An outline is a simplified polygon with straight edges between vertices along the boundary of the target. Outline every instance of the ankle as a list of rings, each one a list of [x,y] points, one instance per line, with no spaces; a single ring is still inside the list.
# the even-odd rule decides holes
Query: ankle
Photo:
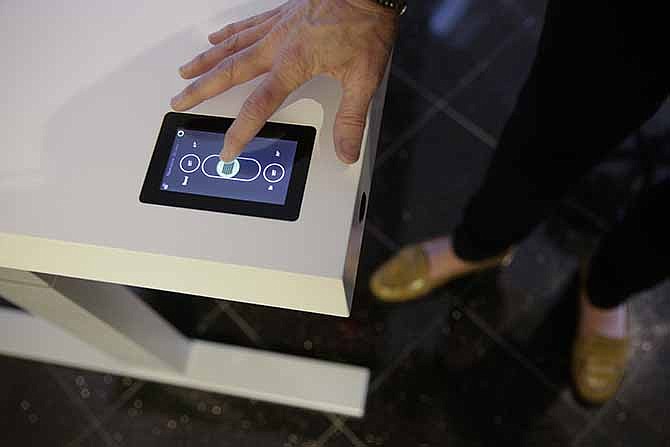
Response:
[[[477,264],[460,258],[456,253],[453,247],[451,236],[442,236],[423,243],[423,247],[429,259],[431,277],[436,278],[467,273],[476,268]]]
[[[579,330],[580,334],[585,335],[599,335],[611,338],[626,338],[628,330],[628,320],[627,307],[625,303],[613,308],[607,309],[597,307],[591,303],[586,292],[582,292],[580,299],[580,307]]]

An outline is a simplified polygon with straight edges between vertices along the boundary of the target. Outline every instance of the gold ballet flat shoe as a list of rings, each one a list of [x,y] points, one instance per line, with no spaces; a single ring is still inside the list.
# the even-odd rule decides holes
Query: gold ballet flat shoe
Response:
[[[614,396],[619,388],[623,379],[630,348],[629,338],[615,339],[599,335],[591,335],[587,336],[578,336],[574,345],[572,361],[572,373],[575,390],[578,398],[591,405],[602,405]]]
[[[371,277],[369,286],[373,294],[381,301],[398,303],[417,299],[429,293],[433,290],[456,278],[472,273],[501,265],[508,265],[511,261],[512,253],[511,249],[503,255],[488,259],[474,264],[472,269],[464,272],[461,271],[435,279],[429,276],[430,265],[428,256],[420,243],[403,248],[393,257],[380,266]]]

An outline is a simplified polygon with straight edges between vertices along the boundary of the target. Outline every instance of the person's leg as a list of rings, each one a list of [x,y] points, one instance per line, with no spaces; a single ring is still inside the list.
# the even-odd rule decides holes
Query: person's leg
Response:
[[[482,185],[467,207],[462,221],[453,234],[428,241],[398,255],[380,267],[371,278],[371,289],[381,300],[402,301],[417,298],[452,278],[503,262],[505,252],[529,233],[578,179],[586,173],[629,134],[653,115],[668,94],[670,74],[664,57],[663,40],[653,38],[653,32],[664,29],[655,23],[663,16],[655,4],[640,8],[603,0],[584,2],[551,0],[549,4],[535,61],[512,114],[504,130]],[[642,22],[648,27],[641,31],[636,26]]]
[[[624,303],[630,296],[653,286],[670,275],[670,179],[641,195],[638,202],[627,214],[622,223],[605,236],[590,263],[586,292],[589,301],[584,303],[580,327],[581,333],[592,333],[597,332],[610,337],[624,337],[626,321]]]
[[[578,396],[588,402],[598,404],[606,402],[617,392],[623,378],[628,357],[629,345],[626,299],[636,293],[649,288],[670,276],[670,213],[668,209],[670,202],[670,179],[645,193],[617,227],[603,239],[588,268],[583,269],[583,283],[581,288],[579,304],[579,327],[572,360],[573,378]]]
[[[644,193],[633,207],[626,215],[623,221],[604,237],[590,264],[590,273],[587,287],[591,303],[600,308],[609,309],[616,307],[632,295],[651,287],[670,275],[670,180],[667,180]]]
[[[521,240],[540,222],[575,183],[630,133],[651,117],[664,101],[670,90],[670,75],[662,48],[663,40],[654,35],[661,27],[655,28],[655,7],[620,6],[617,2],[593,1],[589,2],[551,1],[547,11],[546,22],[531,73],[519,97],[516,107],[503,132],[498,147],[483,183],[468,205],[462,222],[454,233],[454,254],[462,260],[478,261],[500,253]],[[646,26],[645,31],[639,28],[640,22]]]

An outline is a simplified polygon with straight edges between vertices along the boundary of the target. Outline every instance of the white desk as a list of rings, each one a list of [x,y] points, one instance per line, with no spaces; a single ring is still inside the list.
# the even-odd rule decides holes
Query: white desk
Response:
[[[277,0],[176,1],[60,2],[15,0],[0,3],[0,56],[7,68],[0,73],[4,99],[0,104],[0,121],[4,125],[0,161],[0,295],[33,314],[0,310],[0,352],[12,355],[356,416],[363,415],[368,376],[366,369],[186,339],[123,286],[128,285],[342,316],[349,315],[364,223],[358,216],[362,196],[369,191],[386,86],[381,87],[371,107],[361,162],[346,167],[336,159],[332,141],[332,125],[341,93],[335,81],[315,78],[290,97],[272,121],[315,125],[319,129],[300,218],[297,222],[284,222],[140,204],[138,195],[169,98],[184,86],[175,69],[207,45],[206,34],[226,23],[276,6]],[[194,113],[234,116],[254,85],[253,81],[195,108]]]

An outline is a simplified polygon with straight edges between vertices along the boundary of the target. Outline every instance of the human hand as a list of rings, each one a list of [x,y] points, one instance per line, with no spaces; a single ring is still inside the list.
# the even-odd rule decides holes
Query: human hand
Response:
[[[392,48],[397,26],[397,13],[367,0],[291,0],[275,9],[225,27],[209,35],[209,40],[213,47],[202,53],[180,68],[180,75],[186,79],[198,78],[171,100],[173,110],[184,111],[235,86],[267,73],[266,77],[245,102],[237,118],[226,134],[221,156],[224,161],[233,161],[290,94],[300,86],[317,75],[324,74],[339,80],[343,88],[343,97],[335,120],[334,137],[337,155],[344,163],[355,163],[358,159],[370,101],[383,77]]]

